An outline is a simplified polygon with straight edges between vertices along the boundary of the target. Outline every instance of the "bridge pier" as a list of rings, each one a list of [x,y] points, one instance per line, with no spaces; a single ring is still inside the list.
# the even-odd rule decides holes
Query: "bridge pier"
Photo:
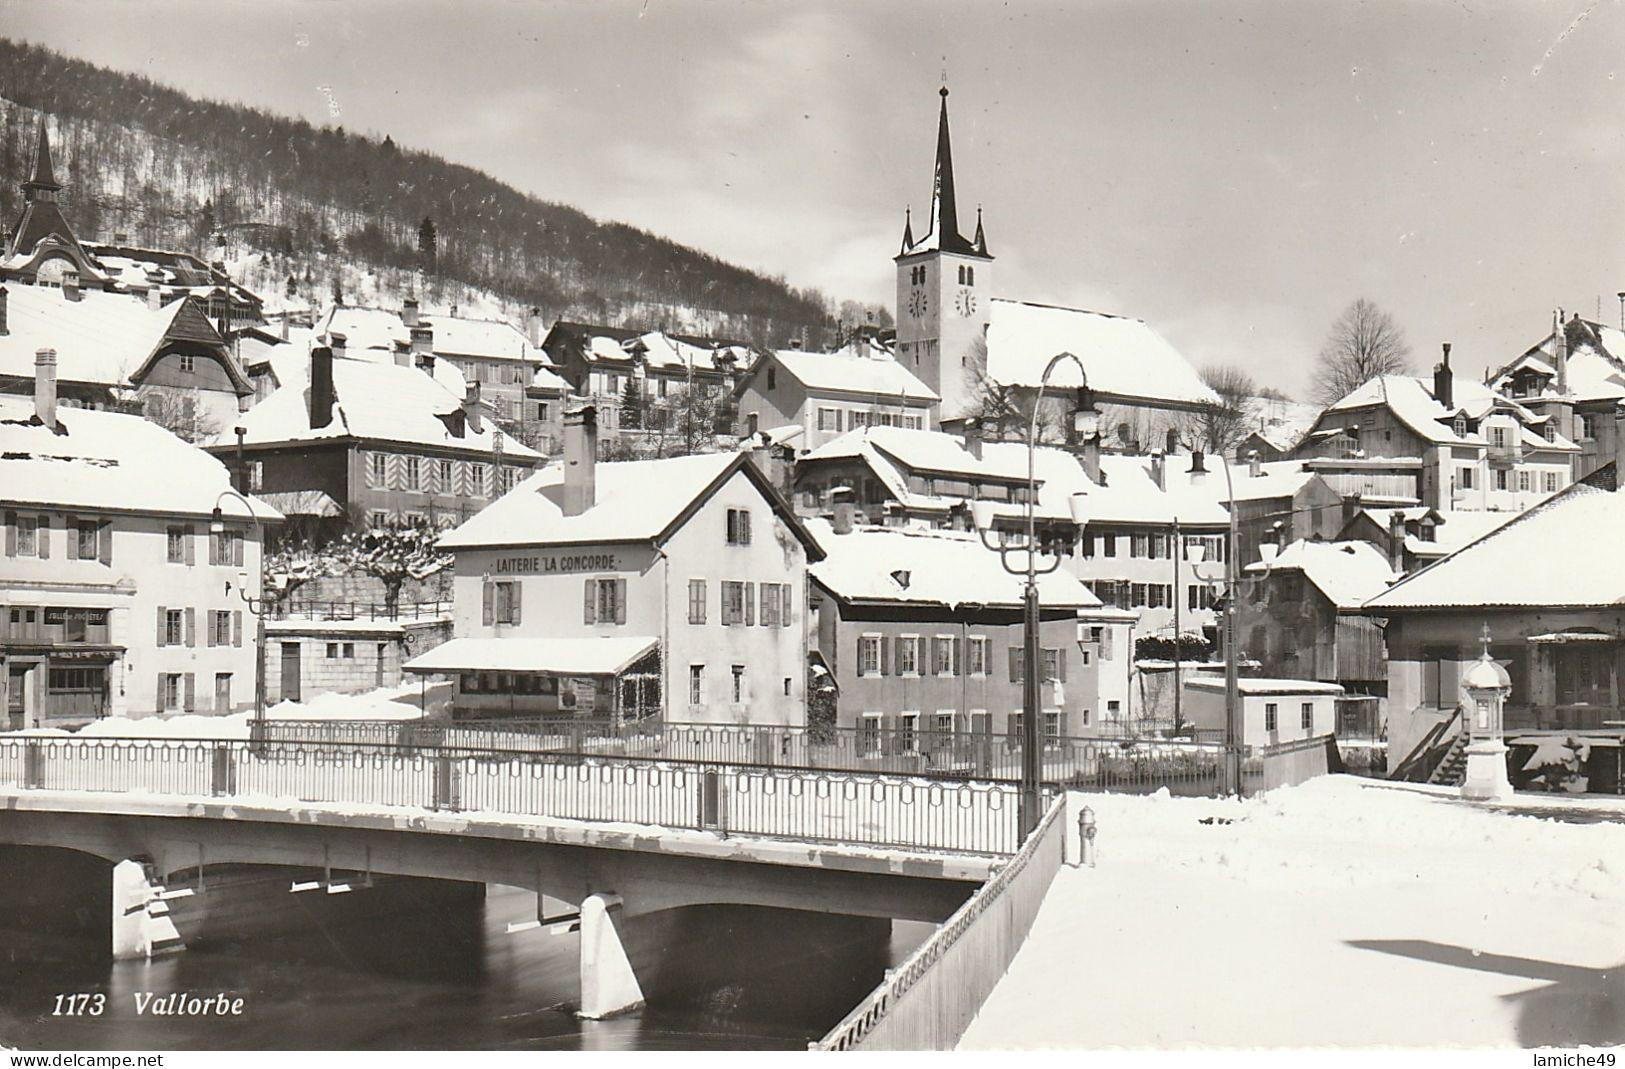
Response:
[[[184,950],[185,946],[170,915],[167,902],[159,897],[159,888],[155,886],[145,864],[137,860],[127,859],[117,863],[112,870],[111,934],[112,952],[114,960],[147,959]]]
[[[645,998],[624,946],[620,929],[623,911],[620,896],[595,892],[582,900],[580,914],[580,948],[579,969],[581,993],[580,1017],[596,1020],[631,1011],[644,1006]]]

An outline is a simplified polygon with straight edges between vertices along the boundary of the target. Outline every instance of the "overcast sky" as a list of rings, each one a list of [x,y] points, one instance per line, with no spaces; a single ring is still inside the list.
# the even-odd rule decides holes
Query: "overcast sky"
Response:
[[[984,206],[997,295],[1083,306],[1146,319],[1198,365],[1231,362],[1296,393],[1332,319],[1359,295],[1394,312],[1424,369],[1447,339],[1467,370],[1508,359],[1542,336],[1557,305],[1617,323],[1625,277],[1625,20],[1620,0],[1401,2],[893,2],[475,2],[301,0],[0,3],[0,31],[199,93],[383,134],[490,172],[524,190],[643,227],[834,296],[890,305],[904,205],[928,206],[939,78],[947,66],[962,219]]]

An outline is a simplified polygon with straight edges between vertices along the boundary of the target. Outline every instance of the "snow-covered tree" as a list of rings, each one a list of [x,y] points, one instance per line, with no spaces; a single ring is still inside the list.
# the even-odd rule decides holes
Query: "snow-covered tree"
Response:
[[[265,554],[263,566],[266,592],[273,592],[279,607],[290,600],[298,589],[313,580],[340,575],[343,570],[343,563],[332,547],[317,548],[308,540],[292,541],[288,540]]]
[[[409,580],[424,580],[452,564],[452,557],[438,550],[439,531],[426,524],[392,521],[382,525],[350,531],[331,548],[337,567],[371,576],[382,582],[386,607],[391,613],[396,609],[403,586]]]

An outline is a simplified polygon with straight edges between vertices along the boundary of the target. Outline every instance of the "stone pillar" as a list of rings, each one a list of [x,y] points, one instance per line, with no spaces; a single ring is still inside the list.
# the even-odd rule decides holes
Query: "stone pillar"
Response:
[[[112,871],[112,953],[115,960],[146,959],[183,950],[185,946],[170,916],[167,903],[159,897],[160,889],[154,885],[144,865],[139,861],[127,859],[118,863]]]
[[[1466,749],[1466,766],[1461,791],[1463,798],[1490,801],[1508,799],[1512,793],[1506,767],[1507,748],[1503,741],[1503,719],[1505,702],[1511,688],[1510,676],[1489,653],[1490,633],[1486,623],[1482,635],[1483,653],[1462,676],[1462,688],[1466,696],[1466,720],[1462,729],[1468,733],[1469,744]]]
[[[580,906],[580,957],[579,968],[581,992],[580,1017],[593,1020],[602,1019],[640,1008],[646,1000],[622,943],[619,927],[622,904],[618,895],[598,893],[588,896]]]

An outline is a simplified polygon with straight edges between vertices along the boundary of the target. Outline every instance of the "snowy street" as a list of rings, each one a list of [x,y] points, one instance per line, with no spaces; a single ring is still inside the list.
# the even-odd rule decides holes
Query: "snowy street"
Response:
[[[1476,809],[1448,790],[1332,776],[1247,801],[1072,794],[1068,820],[1088,804],[1099,822],[1097,867],[1061,869],[1021,952],[962,1040],[961,1048],[1518,1047],[1625,1043],[1625,925],[1625,803],[1595,798],[1517,796],[1520,810],[1563,815],[1567,820]]]

